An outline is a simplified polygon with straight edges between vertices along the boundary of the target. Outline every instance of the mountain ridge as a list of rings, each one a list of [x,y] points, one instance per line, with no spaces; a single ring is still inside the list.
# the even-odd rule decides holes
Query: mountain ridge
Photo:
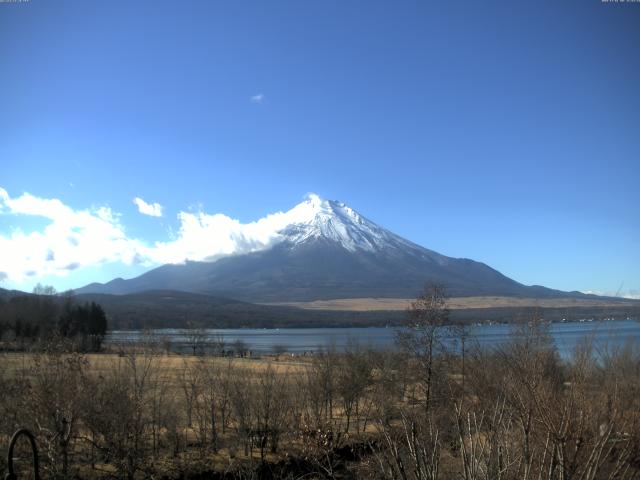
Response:
[[[186,262],[182,264],[165,264],[130,280],[118,278],[104,284],[93,283],[79,289],[77,293],[129,294],[149,290],[165,289],[222,296],[252,302],[306,301],[363,297],[398,298],[414,298],[428,281],[444,284],[451,296],[503,296],[548,298],[585,296],[579,292],[565,292],[540,286],[525,286],[483,263],[471,259],[449,257],[411,242],[376,224],[341,202],[324,200],[316,196],[311,197],[279,216],[274,241],[263,249],[224,257],[211,262]]]

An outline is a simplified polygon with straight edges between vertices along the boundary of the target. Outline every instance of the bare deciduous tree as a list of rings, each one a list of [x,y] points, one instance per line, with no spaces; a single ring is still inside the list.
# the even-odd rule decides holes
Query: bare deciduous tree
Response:
[[[34,365],[32,369],[29,408],[28,414],[34,423],[49,460],[47,466],[53,476],[58,475],[65,477],[69,474],[69,469],[71,446],[77,432],[81,410],[82,380],[87,363],[85,358],[82,354],[74,353],[67,353],[62,345],[55,345],[47,351],[34,357]]]
[[[443,334],[441,327],[447,323],[449,316],[445,289],[441,284],[428,283],[421,294],[411,304],[408,310],[407,328],[398,332],[398,339],[400,344],[419,365],[419,376],[423,391],[425,412],[429,412],[432,398],[436,359],[436,355],[442,347],[441,338]]]

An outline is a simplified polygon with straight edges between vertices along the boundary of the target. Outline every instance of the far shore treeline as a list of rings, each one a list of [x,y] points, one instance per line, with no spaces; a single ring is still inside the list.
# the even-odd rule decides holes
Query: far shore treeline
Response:
[[[33,294],[14,296],[6,300],[0,299],[0,341],[5,346],[10,345],[20,347],[26,344],[34,345],[42,341],[50,342],[54,337],[71,342],[76,349],[83,351],[99,351],[108,327],[106,314],[102,307],[95,302],[78,302],[74,295],[70,292],[60,295],[51,287],[44,287],[39,285],[34,288]]]
[[[83,337],[101,335],[103,322],[107,322],[110,330],[135,330],[173,328],[316,328],[401,326],[408,315],[404,310],[382,311],[307,310],[290,306],[256,304],[221,296],[166,290],[155,290],[123,295],[57,293],[50,287],[37,287],[32,294],[0,289],[0,340],[16,338],[27,340],[57,332],[63,337]],[[496,307],[452,309],[449,318],[454,323],[469,324],[484,323],[516,323],[535,314],[550,322],[613,319],[640,318],[640,302],[624,302],[617,306],[533,307]]]

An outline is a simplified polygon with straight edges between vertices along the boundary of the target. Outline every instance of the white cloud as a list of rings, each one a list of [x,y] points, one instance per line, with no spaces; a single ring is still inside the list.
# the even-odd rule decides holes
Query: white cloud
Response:
[[[265,101],[265,96],[262,92],[251,97],[250,99],[252,103],[261,104]]]
[[[200,211],[196,213],[181,212],[177,215],[181,227],[174,239],[168,242],[157,242],[148,253],[157,263],[180,263],[186,260],[203,261],[212,261],[220,257],[262,250],[271,246],[281,239],[279,232],[290,224],[308,221],[313,216],[320,200],[316,195],[311,194],[306,201],[286,212],[276,212],[253,222],[244,224],[237,220],[222,214],[208,214]]]
[[[181,263],[187,260],[200,261],[213,261],[224,256],[252,252],[270,247],[282,238],[278,232],[288,225],[308,221],[314,214],[319,205],[320,199],[314,195],[287,212],[276,212],[251,223],[244,223],[223,214],[210,214],[200,211],[195,213],[182,211],[178,214],[179,228],[175,234],[168,234],[168,240],[151,243],[128,237],[117,213],[104,206],[87,210],[75,210],[57,199],[42,199],[27,193],[12,199],[5,190],[0,187],[0,214],[18,218],[23,215],[44,217],[50,221],[43,229],[27,233],[16,227],[10,233],[0,233],[0,281],[9,281],[16,285],[50,275],[65,276],[78,269],[115,262],[130,265],[135,263],[151,266],[169,263]]]
[[[137,197],[132,200],[137,206],[140,213],[146,215],[154,217],[161,217],[163,208],[159,203],[155,203],[151,204],[144,201],[142,198]]]
[[[50,221],[42,230],[25,233],[18,226],[7,234],[0,234],[0,277],[18,284],[28,279],[51,275],[65,276],[71,271],[86,266],[114,262],[131,264],[138,260],[140,251],[144,250],[144,245],[139,241],[128,238],[118,216],[107,207],[87,210],[74,210],[57,199],[42,199],[26,193],[16,198],[10,198],[6,191],[0,189],[0,212],[18,217],[22,215],[44,217]]]

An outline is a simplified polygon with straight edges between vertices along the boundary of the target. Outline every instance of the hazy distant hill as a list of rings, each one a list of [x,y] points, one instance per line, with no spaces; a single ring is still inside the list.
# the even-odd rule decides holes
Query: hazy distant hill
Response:
[[[222,297],[176,291],[157,290],[123,295],[99,294],[79,294],[76,299],[78,303],[95,302],[103,307],[107,315],[109,329],[181,328],[192,327],[228,328],[329,327],[362,326],[391,326],[401,324],[407,318],[404,309],[367,311],[337,310],[329,301],[328,310],[314,309],[310,310],[288,306],[258,305]],[[587,318],[640,318],[640,302],[634,301],[609,302],[600,304],[578,301],[575,306],[568,308],[566,302],[545,301],[546,306],[504,306],[504,302],[495,302],[498,306],[471,304],[464,306],[452,302],[451,321],[474,322],[490,321],[511,322],[530,319],[535,311],[547,320],[558,321],[563,319],[572,320]],[[2,323],[2,305],[13,297],[32,295],[24,292],[0,289],[0,323]]]
[[[280,306],[257,305],[226,298],[175,291],[149,291],[126,295],[88,294],[77,295],[80,302],[94,301],[103,306],[108,316],[110,329],[181,328],[192,326],[219,328],[335,327],[356,326],[379,326],[398,325],[406,319],[406,310],[384,311],[305,310],[300,308]],[[451,321],[470,322],[494,321],[507,322],[529,320],[535,311],[549,321],[574,320],[586,318],[640,318],[640,302],[626,301],[619,304],[612,303],[607,306],[590,305],[580,302],[574,307],[509,307],[455,308],[451,310]]]
[[[370,325],[383,325],[401,318],[400,312],[385,312],[363,313],[320,311],[313,312],[294,307],[257,305],[227,298],[176,291],[157,290],[125,295],[93,294],[83,294],[75,295],[76,303],[82,304],[94,302],[102,306],[107,315],[109,329],[181,328],[192,327],[229,328],[254,327],[258,328],[269,327],[357,326]],[[21,300],[19,297],[35,297],[29,292],[0,289],[0,327],[5,320],[2,307]],[[51,297],[54,301],[63,302],[64,296]],[[24,313],[29,316],[29,310]]]
[[[107,313],[110,322],[109,329],[177,328],[194,327],[229,328],[250,327],[262,328],[267,327],[275,328],[279,327],[348,326],[384,325],[395,322],[403,318],[405,312],[356,312],[310,311],[292,307],[257,305],[226,298],[175,291],[148,291],[139,293],[124,295],[94,294],[81,294],[77,296],[79,302],[94,301],[102,306]]]
[[[0,301],[6,301],[12,298],[12,297],[19,296],[29,295],[28,293],[16,290],[9,290],[0,288]]]
[[[177,290],[198,293],[214,294],[254,302],[306,301],[324,299],[377,297],[388,298],[414,298],[425,282],[431,280],[444,284],[451,296],[513,296],[546,298],[574,296],[583,297],[579,292],[568,293],[537,286],[525,286],[505,276],[485,264],[468,259],[447,257],[408,241],[368,220],[349,207],[339,202],[311,199],[295,208],[305,212],[304,216],[280,231],[280,240],[267,250],[223,258],[214,262],[189,262],[179,265],[165,265],[130,280],[116,279],[105,284],[91,284],[77,290],[78,293],[97,293],[124,294],[159,289]]]

